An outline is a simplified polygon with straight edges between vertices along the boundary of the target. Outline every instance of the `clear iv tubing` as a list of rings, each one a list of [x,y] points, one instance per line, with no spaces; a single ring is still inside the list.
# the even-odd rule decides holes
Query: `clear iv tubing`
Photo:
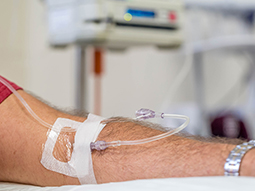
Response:
[[[159,135],[148,138],[143,139],[139,140],[129,141],[114,141],[110,142],[100,141],[93,142],[90,144],[91,150],[104,150],[109,147],[115,147],[123,145],[135,145],[148,143],[154,141],[165,138],[169,136],[173,135],[179,132],[185,128],[188,124],[190,120],[189,117],[182,115],[171,114],[167,114],[161,113],[162,114],[157,114],[153,111],[148,109],[142,109],[138,111],[137,111],[136,115],[137,115],[136,119],[140,120],[140,119],[144,120],[145,119],[157,117],[161,117],[162,119],[166,117],[168,117],[178,119],[184,119],[185,121],[184,123],[175,129]]]
[[[6,86],[21,102],[27,110],[35,120],[36,120],[42,125],[50,129],[52,129],[52,125],[44,121],[35,114],[34,112],[27,103],[15,89],[5,80],[0,76],[0,82]]]
[[[144,139],[131,141],[115,141],[109,142],[101,141],[93,142],[90,144],[91,150],[104,150],[109,147],[114,147],[124,145],[135,145],[147,143],[161,139],[170,136],[179,132],[185,128],[188,124],[189,123],[189,119],[187,116],[171,114],[167,114],[161,113],[162,114],[157,114],[153,111],[146,109],[142,109],[138,111],[137,111],[136,115],[137,115],[136,119],[141,120],[142,118],[142,120],[150,118],[159,117],[163,118],[168,117],[179,119],[183,119],[186,120],[182,125],[175,129],[165,133],[159,135]],[[6,86],[21,102],[34,119],[36,120],[42,125],[50,129],[52,129],[52,125],[44,121],[34,113],[34,112],[27,103],[15,89],[5,80],[0,76],[0,82]]]

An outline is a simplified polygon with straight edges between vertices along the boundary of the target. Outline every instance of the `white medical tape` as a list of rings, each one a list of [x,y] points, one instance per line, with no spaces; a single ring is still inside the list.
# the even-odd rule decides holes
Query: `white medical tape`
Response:
[[[42,154],[41,163],[46,169],[63,174],[69,176],[74,177],[78,177],[81,184],[95,184],[97,183],[94,175],[92,159],[90,145],[91,142],[95,142],[100,132],[104,128],[105,124],[101,124],[101,122],[104,118],[91,114],[89,114],[87,119],[82,123],[67,119],[63,118],[58,118],[54,124],[49,134],[45,144],[44,149]],[[76,130],[75,141],[73,145],[73,150],[71,160],[67,162],[62,162],[56,159],[53,155],[54,148],[62,128],[69,127]]]
[[[53,151],[58,137],[60,133],[62,128],[66,127],[70,127],[74,129],[78,129],[82,124],[82,123],[67,119],[63,118],[58,118],[54,124],[48,136],[47,140],[45,144],[44,149],[42,154],[41,163],[46,169],[60,173],[69,176],[73,177],[77,177],[76,171],[74,167],[74,163],[73,161],[74,159],[73,156],[69,162],[62,162],[56,159],[53,155]]]
[[[91,114],[90,113],[87,119],[78,129],[76,134],[75,139],[73,154],[75,165],[76,172],[78,177],[81,184],[95,184],[97,183],[94,175],[92,159],[90,145],[91,142],[95,142],[99,134],[104,127],[106,125],[101,123],[101,121],[105,119],[104,118]]]

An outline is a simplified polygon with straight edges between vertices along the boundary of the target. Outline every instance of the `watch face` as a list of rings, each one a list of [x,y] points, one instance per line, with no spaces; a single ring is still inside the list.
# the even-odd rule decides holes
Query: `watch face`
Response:
[[[211,129],[212,135],[222,137],[232,138],[236,138],[249,139],[248,133],[247,132],[247,128],[243,120],[235,115],[231,113],[228,113],[223,115],[217,116],[212,120],[211,121]]]

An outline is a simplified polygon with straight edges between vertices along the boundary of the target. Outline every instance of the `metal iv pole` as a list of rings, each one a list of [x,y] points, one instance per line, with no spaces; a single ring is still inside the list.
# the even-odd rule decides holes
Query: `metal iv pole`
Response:
[[[210,136],[210,128],[207,119],[206,103],[205,98],[204,80],[203,63],[203,52],[199,52],[194,54],[194,61],[193,66],[194,64],[194,77],[196,98],[196,102],[198,106],[199,112],[200,123],[200,127],[197,127],[197,130],[196,135],[207,136],[205,137]]]
[[[86,47],[85,47],[81,45],[77,45],[76,48],[76,53],[75,72],[75,105],[76,109],[81,110],[85,110],[86,112],[88,105],[87,107],[86,99],[87,101],[87,96],[85,95],[87,92],[86,75],[86,69],[85,65],[86,59]]]

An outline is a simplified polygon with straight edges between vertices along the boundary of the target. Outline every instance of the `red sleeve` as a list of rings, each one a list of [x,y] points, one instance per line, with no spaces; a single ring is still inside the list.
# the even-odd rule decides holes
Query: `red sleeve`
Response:
[[[0,104],[10,95],[13,93],[4,85],[0,82]],[[14,89],[16,90],[23,89],[12,82],[9,81],[1,76],[0,77],[2,77],[4,79],[13,86]]]

